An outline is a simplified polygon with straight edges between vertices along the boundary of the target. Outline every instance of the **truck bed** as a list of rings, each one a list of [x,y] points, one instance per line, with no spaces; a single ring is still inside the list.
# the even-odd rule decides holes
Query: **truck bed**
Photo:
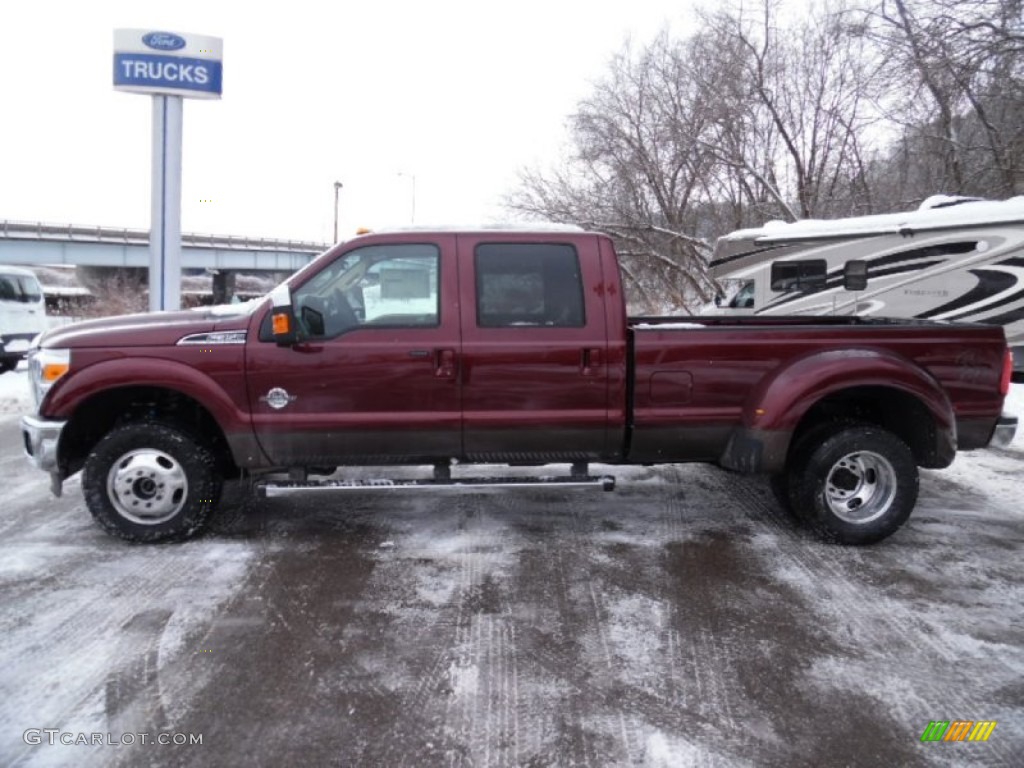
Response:
[[[633,386],[629,458],[638,461],[658,461],[677,454],[695,460],[722,461],[737,427],[768,433],[794,433],[808,414],[812,399],[827,398],[833,387],[837,392],[856,376],[861,383],[858,392],[843,398],[860,397],[864,408],[898,417],[907,394],[934,398],[937,412],[948,402],[954,405],[956,445],[923,463],[942,467],[952,461],[952,452],[986,446],[1002,409],[998,385],[1005,350],[1002,328],[977,324],[955,324],[933,321],[847,317],[644,317],[629,317]]]

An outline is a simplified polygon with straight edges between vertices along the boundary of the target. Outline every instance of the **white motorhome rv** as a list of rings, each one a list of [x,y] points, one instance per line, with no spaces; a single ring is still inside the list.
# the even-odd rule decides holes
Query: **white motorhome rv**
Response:
[[[1016,371],[1024,371],[1024,197],[993,201],[939,196],[927,199],[917,211],[831,220],[805,220],[792,223],[771,222],[760,228],[736,231],[718,240],[710,267],[711,275],[731,289],[710,313],[766,314],[868,315],[1001,324],[1014,351]]]
[[[29,269],[0,265],[0,374],[12,370],[25,356],[34,337],[45,330],[47,325],[43,292],[34,274]]]

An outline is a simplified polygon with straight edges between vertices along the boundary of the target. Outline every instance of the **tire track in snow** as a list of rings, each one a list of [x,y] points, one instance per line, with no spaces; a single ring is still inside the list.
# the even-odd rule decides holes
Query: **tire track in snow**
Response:
[[[124,543],[102,541],[102,548],[114,555],[95,564],[66,560],[58,564],[57,598],[50,594],[25,597],[31,603],[46,602],[46,610],[28,608],[29,620],[5,633],[0,649],[6,688],[12,693],[0,699],[0,722],[15,723],[26,708],[25,695],[35,704],[33,715],[49,727],[68,727],[73,723],[101,730],[115,729],[125,718],[131,720],[145,714],[134,708],[162,714],[160,674],[167,660],[159,653],[162,633],[176,609],[166,608],[169,585],[188,585],[195,573],[197,563],[192,554],[210,548],[199,540],[172,552],[162,548],[132,549],[123,554]],[[137,644],[131,648],[111,642],[112,637],[133,637]],[[12,661],[26,658],[51,659],[53,663],[29,664]],[[43,688],[50,693],[43,699],[34,698],[32,692]],[[19,547],[18,539],[5,541],[5,546]],[[88,548],[82,548],[81,557],[90,557]],[[31,755],[24,750],[18,761]]]
[[[895,655],[891,645],[893,639],[914,659],[919,656],[922,646],[939,659],[943,667],[954,670],[963,652],[946,644],[932,626],[900,601],[888,597],[869,584],[853,581],[849,574],[851,567],[858,565],[876,549],[870,547],[863,549],[824,544],[803,531],[780,510],[761,479],[749,476],[729,476],[730,483],[724,483],[725,472],[717,473],[720,492],[731,494],[761,515],[774,538],[773,556],[782,558],[799,573],[797,583],[801,591],[817,597],[815,605],[845,622],[857,648],[867,648],[882,664],[893,663]],[[913,684],[920,693],[910,695],[920,703],[919,711],[930,711],[937,705],[945,711],[970,713],[965,717],[990,711],[990,692],[979,693],[978,687],[965,685],[948,675],[921,674]],[[1002,763],[1011,764],[1011,755],[1005,746],[995,740],[985,744]],[[776,562],[773,567],[782,577],[790,580]],[[905,703],[896,706],[911,719]],[[904,690],[896,699],[906,699],[908,693]],[[934,667],[932,660],[922,672]],[[850,645],[850,640],[844,637],[840,642]],[[879,637],[878,628],[883,630],[883,637]]]

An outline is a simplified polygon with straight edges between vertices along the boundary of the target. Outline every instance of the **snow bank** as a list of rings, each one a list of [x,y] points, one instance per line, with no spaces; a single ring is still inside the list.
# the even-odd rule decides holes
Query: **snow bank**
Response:
[[[26,364],[22,362],[16,370],[0,375],[0,414],[24,414],[33,410],[32,399],[28,381]]]

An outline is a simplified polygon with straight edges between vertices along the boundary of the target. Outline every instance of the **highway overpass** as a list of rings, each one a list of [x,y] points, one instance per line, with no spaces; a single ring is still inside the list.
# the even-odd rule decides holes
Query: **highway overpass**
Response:
[[[149,231],[141,230],[10,221],[0,221],[0,263],[24,265],[63,265],[149,268]],[[208,269],[223,272],[248,272],[259,271],[292,272],[307,264],[313,257],[329,247],[327,243],[211,235],[182,234],[181,269]]]

